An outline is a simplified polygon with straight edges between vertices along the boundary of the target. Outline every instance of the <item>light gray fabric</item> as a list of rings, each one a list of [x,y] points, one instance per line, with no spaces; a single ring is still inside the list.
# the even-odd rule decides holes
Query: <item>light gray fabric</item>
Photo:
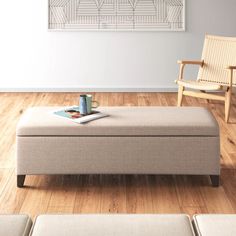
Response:
[[[17,132],[17,136],[30,136],[59,135],[80,136],[88,135],[96,136],[100,135],[105,136],[151,136],[176,136],[195,135],[206,136],[219,136],[218,124],[212,115],[206,108],[198,107],[115,107],[102,107],[97,109],[111,116],[104,118],[85,124],[77,124],[52,114],[53,111],[59,109],[59,107],[34,107],[26,111],[22,117],[18,125]]]
[[[30,230],[32,225],[32,222],[30,218],[26,215],[0,215],[0,236],[25,236],[29,235]]]
[[[32,232],[32,236],[50,236],[54,235],[61,236],[174,236],[192,236],[194,235],[188,215],[124,215],[116,214],[114,215],[42,215],[37,218]]]
[[[205,214],[201,215],[195,215],[193,218],[195,227],[197,232],[199,236],[235,236],[236,234],[236,215],[234,214]]]
[[[219,175],[220,160],[219,137],[17,137],[17,175],[38,174],[196,174]]]

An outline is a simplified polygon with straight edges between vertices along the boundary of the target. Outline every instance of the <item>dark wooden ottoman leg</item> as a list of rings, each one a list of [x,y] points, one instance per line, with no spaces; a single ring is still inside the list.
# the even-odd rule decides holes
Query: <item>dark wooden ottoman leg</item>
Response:
[[[210,177],[212,184],[213,187],[219,187],[220,183],[220,176],[218,175],[210,175]]]
[[[24,185],[24,183],[26,175],[17,175],[17,187],[22,188]]]

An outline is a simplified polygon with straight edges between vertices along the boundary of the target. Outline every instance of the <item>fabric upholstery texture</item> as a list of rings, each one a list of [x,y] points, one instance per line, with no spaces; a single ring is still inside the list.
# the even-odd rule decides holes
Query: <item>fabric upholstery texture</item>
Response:
[[[138,214],[134,215],[123,215],[119,214],[109,215],[97,215],[90,214],[86,215],[44,215],[38,216],[34,225],[31,236],[49,236],[53,235],[62,236],[132,236],[182,236],[193,236],[194,234],[188,215],[153,215],[149,214],[145,215]]]
[[[26,215],[0,215],[0,235],[3,236],[28,236],[32,225],[32,220]]]
[[[194,225],[198,235],[201,236],[231,236],[236,235],[236,215],[234,214],[205,214],[201,215],[195,215],[193,218]]]
[[[66,135],[71,136],[187,136],[191,135],[210,136],[218,136],[219,132],[217,122],[210,112],[206,108],[198,107],[116,107],[102,107],[97,110],[108,114],[111,116],[84,124],[77,124],[52,114],[53,111],[59,109],[59,107],[34,107],[27,110],[22,117],[17,128],[17,136],[62,136]]]
[[[34,174],[206,174],[219,175],[220,150],[219,149],[219,137],[46,137],[17,137],[17,175]]]

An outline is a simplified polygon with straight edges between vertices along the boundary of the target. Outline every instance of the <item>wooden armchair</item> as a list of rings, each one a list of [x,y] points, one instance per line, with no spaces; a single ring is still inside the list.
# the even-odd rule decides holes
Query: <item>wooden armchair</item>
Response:
[[[178,61],[180,67],[179,78],[175,81],[178,85],[178,106],[182,106],[182,101],[183,95],[206,99],[211,99],[223,101],[225,102],[225,121],[228,122],[229,118],[231,99],[232,91],[232,87],[236,85],[236,38],[215,36],[206,35],[205,40],[202,56],[202,59],[199,61]],[[198,74],[197,80],[184,80],[184,71],[185,65],[190,65],[199,65],[200,67]],[[223,95],[219,93],[208,93],[210,92],[214,92],[218,91],[223,93]],[[186,88],[192,89],[187,91]]]

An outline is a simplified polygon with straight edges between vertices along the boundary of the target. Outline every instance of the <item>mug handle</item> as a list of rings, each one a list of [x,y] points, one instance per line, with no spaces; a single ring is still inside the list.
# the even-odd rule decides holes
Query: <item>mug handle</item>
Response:
[[[92,101],[92,103],[96,103],[96,105],[94,107],[92,104],[92,108],[98,108],[99,106],[99,102],[95,101]]]

